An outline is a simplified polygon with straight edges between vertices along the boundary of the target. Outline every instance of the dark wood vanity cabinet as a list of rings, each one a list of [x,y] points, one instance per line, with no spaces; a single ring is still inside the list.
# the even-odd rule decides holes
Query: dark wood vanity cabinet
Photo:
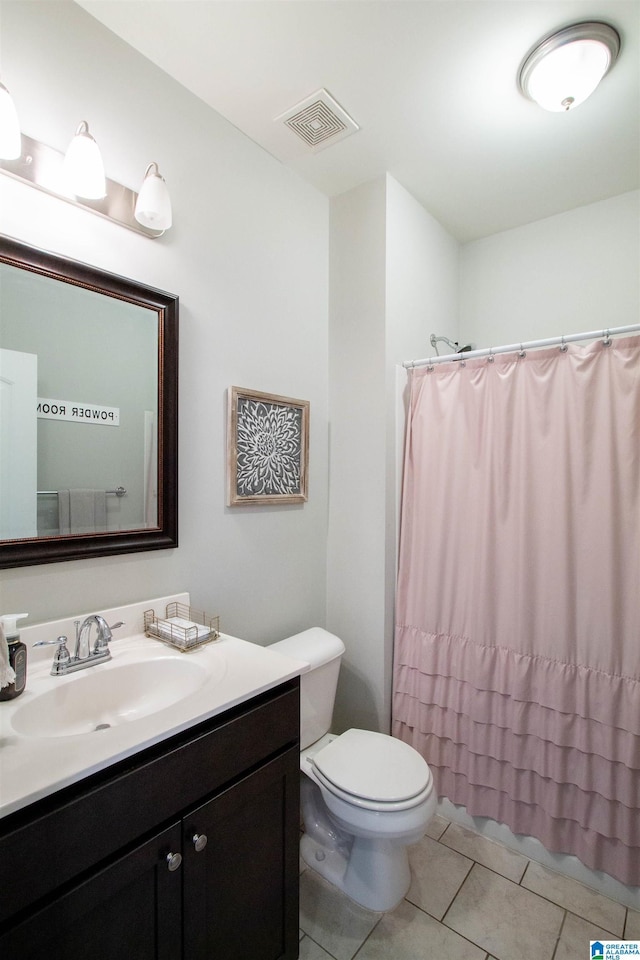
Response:
[[[290,960],[298,956],[299,718],[298,680],[293,680],[236,709],[143,752],[80,785],[0,821],[0,958],[7,960],[167,960]]]

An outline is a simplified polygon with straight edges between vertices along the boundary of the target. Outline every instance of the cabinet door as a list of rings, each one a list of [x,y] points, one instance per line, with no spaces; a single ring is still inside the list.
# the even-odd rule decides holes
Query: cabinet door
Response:
[[[182,825],[176,824],[95,873],[29,916],[0,937],[0,957],[4,960],[115,960],[120,957],[138,960],[181,960],[181,901],[182,867],[170,871],[167,856],[180,850]],[[64,857],[64,838],[60,837],[60,853]]]
[[[184,960],[273,960],[298,957],[299,799],[299,752],[295,748],[258,769],[197,809],[184,820]],[[203,835],[207,838],[206,846],[198,851],[203,842]]]

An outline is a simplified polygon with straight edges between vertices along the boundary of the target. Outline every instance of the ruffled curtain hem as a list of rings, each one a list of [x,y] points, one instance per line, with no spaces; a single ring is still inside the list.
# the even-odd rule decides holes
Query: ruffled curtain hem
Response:
[[[550,851],[574,854],[591,869],[601,870],[626,884],[640,887],[640,683],[634,678],[617,677],[570,664],[561,664],[499,648],[478,645],[466,639],[425,633],[414,627],[397,627],[393,734],[418,749],[432,768],[439,795],[465,806],[470,815],[491,817],[516,833],[536,836]]]

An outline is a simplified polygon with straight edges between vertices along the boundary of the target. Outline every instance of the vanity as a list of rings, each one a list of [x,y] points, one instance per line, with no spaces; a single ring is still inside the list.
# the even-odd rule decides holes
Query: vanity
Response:
[[[160,642],[136,633],[111,643],[113,660],[71,677],[47,677],[53,648],[44,648],[36,663],[31,662],[25,694],[2,705],[0,771],[0,956],[5,960],[106,960],[127,956],[139,960],[272,960],[298,957],[299,727],[299,676],[305,665],[258,646],[226,636],[187,655]],[[105,708],[96,692],[79,684],[101,674],[106,691],[125,687],[132,711],[115,711],[108,727],[99,721]],[[148,667],[152,688],[160,688],[174,668],[179,698],[165,707],[154,701],[154,691],[125,677],[144,676]],[[107,612],[105,617],[139,625],[141,608],[165,603],[164,599]],[[33,641],[64,627],[61,623],[22,630],[31,655]],[[40,704],[44,702],[50,722],[39,727]]]

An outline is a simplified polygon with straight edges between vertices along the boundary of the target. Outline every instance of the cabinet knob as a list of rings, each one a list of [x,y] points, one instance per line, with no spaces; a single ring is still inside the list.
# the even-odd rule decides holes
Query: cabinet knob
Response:
[[[194,845],[196,852],[200,852],[205,849],[207,844],[208,840],[207,836],[203,834],[201,835],[195,833],[192,838],[192,841]]]
[[[180,853],[171,853],[171,852],[166,855],[166,861],[168,865],[168,869],[172,872],[176,870],[180,867],[182,861],[182,857]]]

